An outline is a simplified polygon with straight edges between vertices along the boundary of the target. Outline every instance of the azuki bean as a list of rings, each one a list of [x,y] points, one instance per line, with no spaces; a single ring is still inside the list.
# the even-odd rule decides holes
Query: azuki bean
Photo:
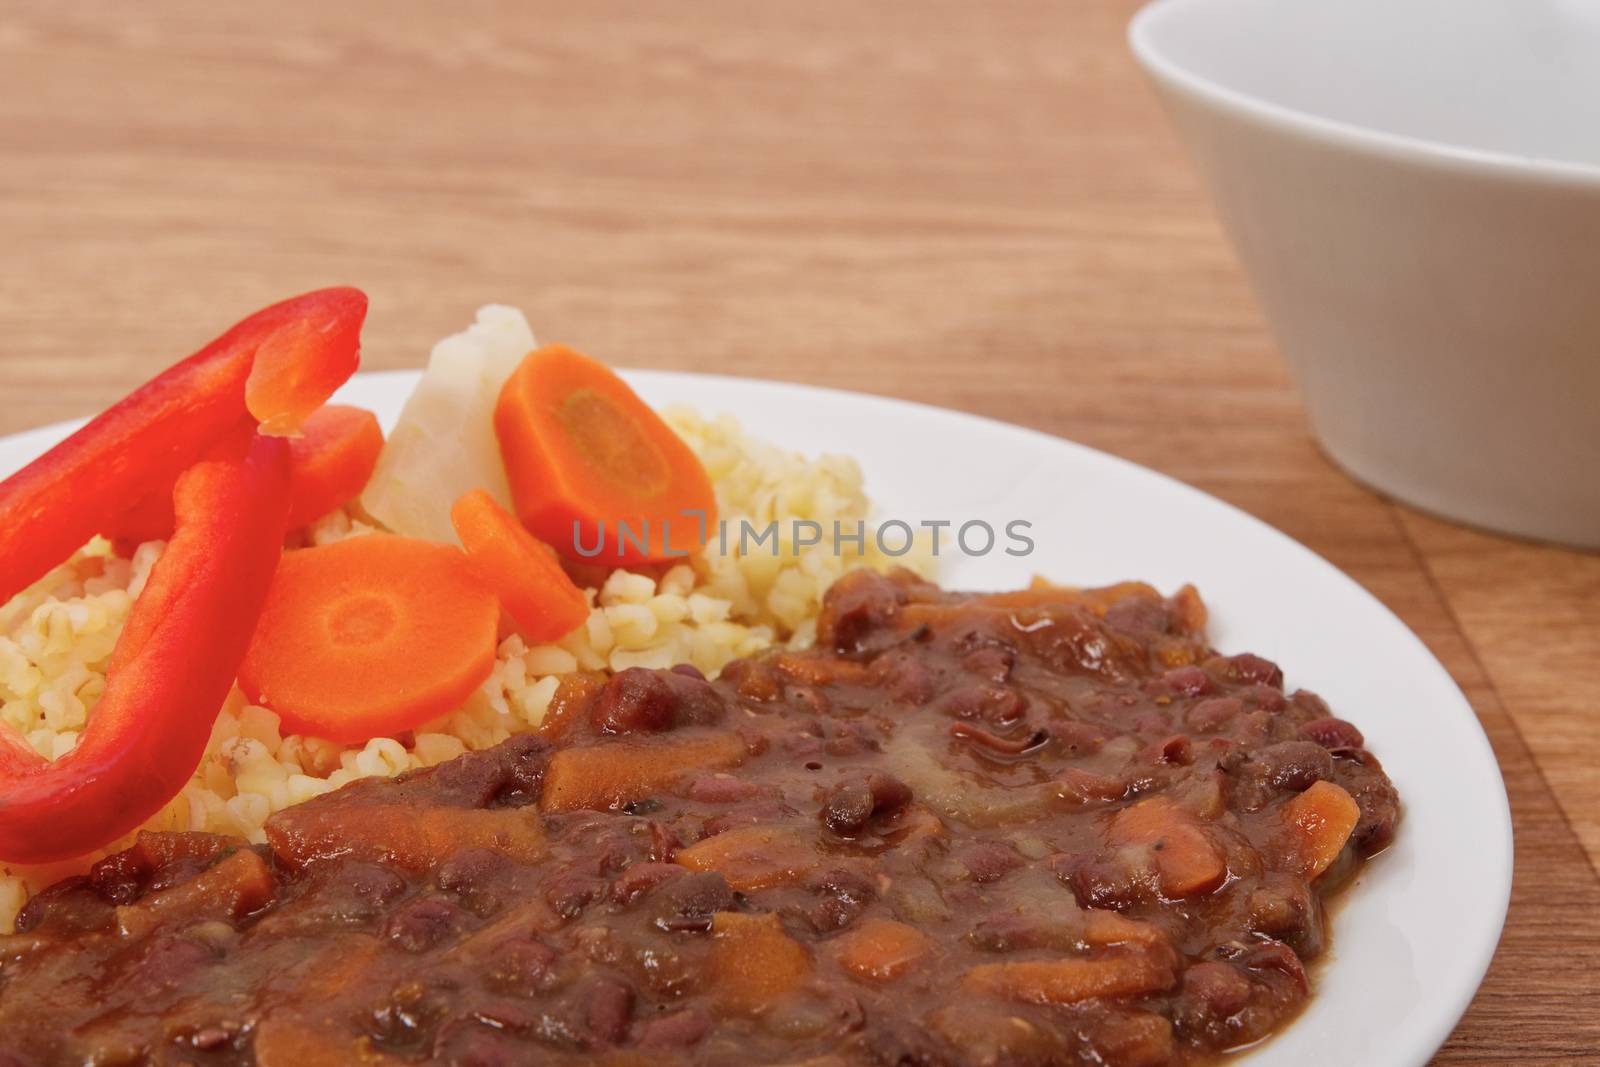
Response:
[[[703,679],[676,672],[659,672],[635,667],[618,672],[602,686],[590,710],[595,728],[602,733],[615,734],[664,731],[683,725],[707,725],[719,722],[726,715],[723,699],[712,686]]]
[[[837,786],[831,791],[820,812],[821,819],[832,832],[843,837],[853,837],[859,835],[875,815],[893,813],[912,800],[912,790],[903,782],[887,774],[873,774],[863,779],[849,780]]]

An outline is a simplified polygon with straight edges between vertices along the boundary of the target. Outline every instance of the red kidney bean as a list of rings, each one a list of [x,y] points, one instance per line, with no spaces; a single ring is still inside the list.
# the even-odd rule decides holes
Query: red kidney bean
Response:
[[[1353,724],[1335,717],[1327,716],[1304,723],[1300,728],[1301,732],[1326,749],[1360,748],[1364,746],[1364,736]]]
[[[1200,701],[1189,708],[1184,715],[1185,722],[1195,731],[1204,733],[1219,730],[1239,715],[1243,709],[1243,702],[1235,697],[1212,697]]]

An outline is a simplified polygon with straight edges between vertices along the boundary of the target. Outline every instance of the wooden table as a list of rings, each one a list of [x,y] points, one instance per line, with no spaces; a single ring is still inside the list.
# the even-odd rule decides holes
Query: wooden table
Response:
[[[365,365],[408,368],[489,299],[524,305],[538,330],[616,362],[802,380],[955,406],[1067,436],[1172,474],[1251,511],[1332,560],[1389,604],[1424,638],[1471,698],[1500,758],[1515,809],[1518,869],[1509,926],[1487,982],[1438,1063],[1600,1063],[1600,557],[1502,540],[1435,521],[1354,485],[1319,454],[1262,319],[1191,169],[1122,44],[1132,0],[907,4],[706,2],[688,5],[510,3],[54,4],[0,4],[0,433],[92,411],[249,308],[315,285],[350,281],[372,294]]]

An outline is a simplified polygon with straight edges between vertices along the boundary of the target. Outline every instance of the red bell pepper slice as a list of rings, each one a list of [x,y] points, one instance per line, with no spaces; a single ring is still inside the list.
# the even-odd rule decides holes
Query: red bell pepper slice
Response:
[[[107,520],[126,513],[153,492],[167,486],[231,430],[253,419],[268,433],[290,432],[354,372],[359,356],[359,334],[368,303],[364,294],[352,288],[330,288],[291,298],[246,318],[208,345],[139,388],[0,485],[0,604],[38,579],[93,537]]]
[[[290,496],[289,447],[286,440],[257,434],[242,457],[203,461],[181,475],[174,490],[176,529],[129,616],[115,650],[105,690],[75,748],[53,763],[42,758],[11,728],[0,723],[0,859],[35,864],[76,856],[110,843],[141,824],[181,791],[201,759],[214,722],[248,646],[279,559]]]

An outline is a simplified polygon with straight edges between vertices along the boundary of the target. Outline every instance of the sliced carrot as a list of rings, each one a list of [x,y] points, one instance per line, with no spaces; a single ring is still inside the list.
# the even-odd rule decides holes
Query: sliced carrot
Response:
[[[343,405],[324,405],[305,419],[298,436],[290,438],[291,497],[286,531],[303,527],[356,497],[369,479],[383,445],[383,435],[375,415],[362,409]],[[171,537],[174,527],[171,483],[109,523],[103,534],[125,546]],[[255,430],[253,420],[246,420],[206,455],[212,458],[226,455]]]
[[[1178,899],[1209,893],[1223,882],[1227,873],[1225,856],[1201,827],[1195,817],[1163,796],[1154,796],[1120,810],[1113,816],[1107,831],[1108,840],[1114,845],[1146,846],[1162,894],[1169,898]]]
[[[1019,961],[980,965],[967,972],[962,984],[973,990],[1040,1004],[1066,1004],[1097,997],[1133,996],[1170,988],[1176,978],[1170,959],[1162,955],[1136,951],[1093,958],[1070,958]]]
[[[276,711],[290,730],[345,743],[357,742],[410,729],[459,707],[488,676],[494,663],[500,604],[476,577],[463,552],[452,546],[382,534],[370,534],[327,545],[286,553],[277,571],[250,648],[239,671],[239,683],[250,699]]]
[[[1148,923],[1128,918],[1114,911],[1090,908],[1082,913],[1083,939],[1087,944],[1104,946],[1128,943],[1138,944],[1150,948],[1164,948],[1170,944],[1167,935],[1160,928]]]
[[[451,522],[481,580],[493,589],[525,638],[536,643],[556,640],[586,622],[590,611],[585,593],[565,574],[552,548],[535,538],[483,488],[464,493],[451,509]]]
[[[675,862],[694,871],[714,871],[723,875],[729,886],[736,891],[745,892],[796,882],[822,864],[815,839],[794,829],[756,825],[729,830],[704,839],[675,853]]]
[[[1029,588],[1001,593],[984,594],[973,598],[968,602],[986,606],[1013,608],[1043,608],[1066,605],[1084,605],[1101,617],[1118,602],[1131,598],[1160,600],[1160,595],[1156,589],[1144,582],[1122,582],[1110,586],[1089,588],[1058,586],[1036,578]]]
[[[726,769],[741,763],[748,752],[745,743],[732,732],[661,739],[624,739],[558,750],[550,759],[543,781],[540,804],[545,811],[602,810],[645,797],[671,787],[688,775],[702,771]]]
[[[372,473],[384,443],[382,431],[375,415],[363,409],[344,405],[324,405],[305,419],[299,435],[290,440],[291,474],[291,504],[286,529],[296,529],[312,522],[354,499],[365,486]]]
[[[636,564],[672,558],[699,549],[716,518],[715,496],[703,466],[686,444],[616,375],[603,364],[564,346],[550,345],[531,353],[503,386],[495,411],[495,428],[518,516],[527,528],[568,559]]]
[[[840,965],[859,977],[876,981],[891,981],[901,976],[931,953],[933,946],[928,937],[908,924],[886,919],[867,919],[857,923],[830,944]]]
[[[562,675],[538,728],[538,734],[557,744],[564,740],[575,724],[585,721],[594,698],[606,681],[607,676],[604,672],[579,670]]]
[[[524,809],[420,808],[394,803],[362,803],[343,808],[313,804],[294,805],[268,819],[264,832],[279,861],[297,868],[333,856],[371,862],[392,863],[405,869],[426,870],[466,847],[485,848],[524,864],[535,862],[547,852],[544,832],[537,815]]]
[[[141,937],[175,916],[234,919],[254,911],[271,899],[275,885],[266,862],[253,849],[240,848],[198,875],[175,886],[146,895],[135,903],[118,907],[116,915],[119,934],[128,939]]]
[[[767,1007],[777,998],[799,986],[813,972],[812,960],[805,947],[784,931],[777,915],[770,913],[754,915],[732,912],[717,912],[712,919],[712,941],[707,962],[707,975],[712,993],[725,1008],[737,1012],[755,1012]]]
[[[1285,823],[1287,851],[1294,866],[1309,878],[1314,879],[1328,869],[1340,853],[1360,818],[1360,807],[1347,791],[1333,782],[1318,781],[1286,802],[1279,811]]]

